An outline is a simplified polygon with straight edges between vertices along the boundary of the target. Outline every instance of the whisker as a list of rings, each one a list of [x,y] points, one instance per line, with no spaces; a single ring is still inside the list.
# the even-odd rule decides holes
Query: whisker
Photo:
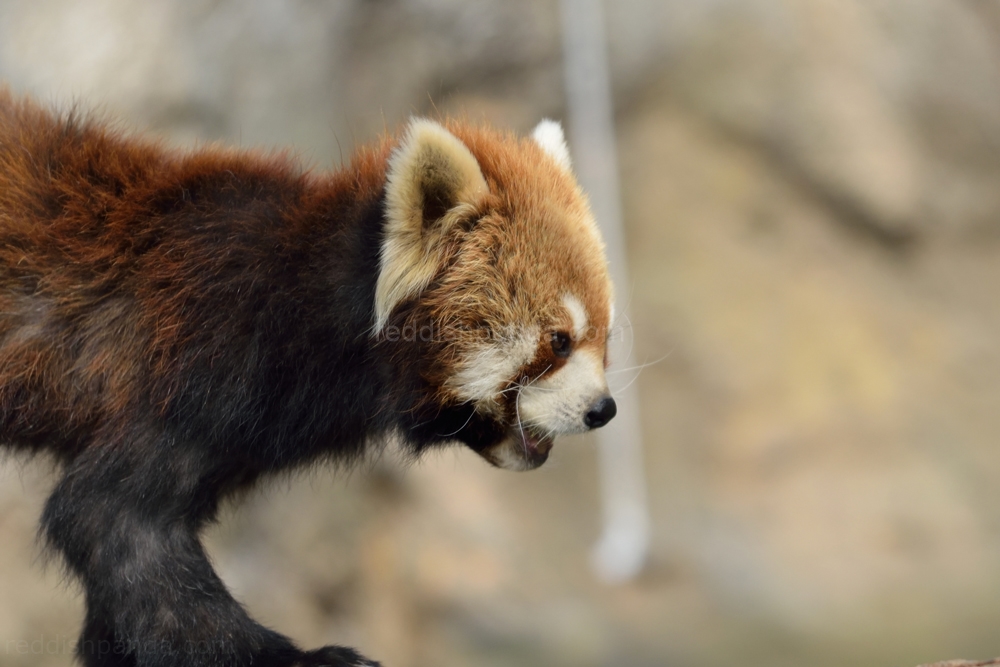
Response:
[[[624,360],[630,359],[634,350],[635,341],[634,328],[628,315],[626,311],[621,314],[627,321],[628,325],[627,327],[632,333],[629,339],[629,348],[624,358]]]
[[[611,391],[613,396],[618,396],[634,383],[635,383],[641,374],[642,369],[640,369],[638,373],[636,373],[635,377],[624,386],[615,390]]]
[[[624,386],[612,392],[612,395],[617,395],[624,391],[634,383],[638,379],[642,372],[646,367],[660,362],[672,354],[673,350],[672,350],[656,361],[642,364],[631,381]]]
[[[661,357],[653,361],[647,362],[634,366],[610,371],[606,371],[605,375],[610,375],[637,370],[641,370],[645,368],[659,363],[670,357],[674,350],[671,350]]]
[[[455,431],[451,433],[445,434],[436,434],[440,437],[450,437],[455,435],[466,427],[470,423],[472,418],[475,414],[475,407],[470,413],[470,414],[465,423]]]
[[[558,392],[559,390],[554,388],[540,387],[532,387],[529,385],[525,385],[520,388],[523,389],[530,388],[535,391],[548,392]]]
[[[621,318],[626,316],[634,294],[635,279],[631,283],[628,296],[625,305],[619,311],[615,321],[611,325],[612,329],[616,327]]]
[[[525,457],[529,456],[527,441],[524,432],[524,427],[520,412],[519,404],[523,389],[529,387],[536,382],[551,368],[551,363],[539,374],[528,382],[517,385],[521,389],[516,393],[515,405],[516,417],[521,437],[521,441],[522,447]]]
[[[524,386],[525,387],[530,386],[534,383],[541,379],[544,374],[553,367],[550,363],[546,368],[542,370],[539,374]]]
[[[516,417],[521,437],[521,443],[524,454],[527,458],[528,452],[527,442],[524,434],[524,430],[520,415],[519,406],[519,402],[521,394],[519,391],[515,400]]]

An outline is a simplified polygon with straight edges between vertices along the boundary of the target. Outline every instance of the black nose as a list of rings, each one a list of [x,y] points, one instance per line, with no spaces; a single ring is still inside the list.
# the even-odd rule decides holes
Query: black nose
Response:
[[[585,426],[592,429],[601,427],[608,423],[617,414],[617,407],[613,398],[609,396],[604,396],[595,403],[586,414],[584,417]]]

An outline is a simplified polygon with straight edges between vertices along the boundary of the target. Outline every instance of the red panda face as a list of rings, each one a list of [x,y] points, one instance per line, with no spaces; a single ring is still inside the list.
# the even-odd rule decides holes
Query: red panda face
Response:
[[[546,459],[555,437],[601,426],[613,417],[616,409],[605,382],[606,344],[612,316],[611,289],[602,243],[585,198],[572,175],[561,127],[545,120],[528,140],[486,129],[448,122],[447,127],[425,120],[414,120],[390,159],[386,189],[386,223],[375,301],[375,336],[385,336],[398,318],[429,334],[422,374],[439,409],[471,406],[469,422],[489,422],[489,437],[464,437],[465,442],[497,467],[522,470],[537,467]]]

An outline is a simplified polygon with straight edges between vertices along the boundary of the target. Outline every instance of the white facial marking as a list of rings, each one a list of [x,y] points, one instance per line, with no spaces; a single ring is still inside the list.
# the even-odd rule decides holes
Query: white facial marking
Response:
[[[518,471],[528,470],[532,468],[528,461],[521,451],[521,446],[512,439],[508,439],[494,447],[490,452],[490,456],[494,464],[503,470]]]
[[[578,298],[571,294],[566,293],[562,298],[563,305],[569,313],[572,321],[574,338],[578,340],[582,339],[587,330],[588,324],[588,319],[585,308]]]
[[[529,363],[536,353],[540,330],[536,327],[526,327],[515,335],[505,339],[484,341],[471,355],[467,356],[454,376],[448,380],[448,385],[460,399],[488,405],[495,402],[504,385],[514,377],[519,369]]]
[[[525,386],[518,397],[518,412],[523,425],[551,435],[561,435],[586,431],[584,415],[597,400],[608,392],[604,371],[603,360],[592,349],[583,349],[573,352],[564,366],[549,376]]]
[[[536,127],[532,134],[534,140],[559,166],[568,171],[571,169],[571,161],[561,124],[555,120],[543,119]]]

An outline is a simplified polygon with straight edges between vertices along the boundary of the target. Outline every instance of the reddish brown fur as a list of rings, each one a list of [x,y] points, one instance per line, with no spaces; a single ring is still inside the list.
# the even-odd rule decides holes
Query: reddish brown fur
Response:
[[[602,242],[589,221],[590,216],[585,197],[571,176],[550,159],[534,141],[490,128],[465,125],[452,121],[446,126],[467,145],[476,157],[493,193],[489,206],[492,245],[483,241],[483,252],[504,248],[495,278],[518,296],[520,315],[539,321],[570,328],[561,304],[560,291],[572,287],[582,301],[596,333],[582,344],[604,348],[611,295]],[[484,260],[470,272],[491,264]]]
[[[472,235],[464,228],[455,229],[453,245],[463,247],[446,276],[432,284],[418,300],[420,308],[412,312],[429,317],[449,333],[445,337],[449,344],[432,355],[441,361],[434,383],[440,386],[458,362],[456,357],[464,351],[463,341],[481,341],[486,328],[489,335],[530,324],[540,325],[542,332],[534,362],[511,381],[557,371],[565,361],[551,354],[548,333],[573,329],[561,302],[562,291],[571,286],[584,305],[592,328],[578,346],[606,352],[611,291],[601,240],[591,225],[585,198],[573,178],[550,159],[534,141],[488,127],[474,126],[452,120],[444,125],[467,145],[479,163],[492,193],[477,206],[478,221]]]
[[[185,310],[204,280],[227,272],[227,255],[210,255],[218,247],[199,244],[182,230],[165,228],[163,213],[184,200],[188,189],[238,173],[242,186],[281,192],[282,220],[274,229],[275,252],[297,253],[304,240],[312,238],[330,210],[380,198],[391,140],[357,151],[347,169],[317,179],[283,155],[214,147],[191,154],[170,151],[162,145],[71,117],[64,125],[49,112],[0,88],[0,351],[0,405],[7,406],[5,431],[40,437],[53,422],[65,430],[80,431],[121,412],[142,389],[153,383],[160,407],[169,404],[183,385],[186,368],[176,366],[177,351],[198,341]],[[74,349],[59,337],[88,330],[86,349]],[[230,238],[230,248],[240,245],[240,238]],[[125,297],[131,301],[127,307],[115,299]],[[23,307],[27,299],[43,306]]]
[[[366,232],[365,219],[378,219],[390,141],[356,153],[348,169],[317,178],[286,157],[212,147],[187,155],[71,114],[61,117],[0,89],[0,444],[30,451],[49,451],[65,463],[65,473],[45,507],[43,526],[46,538],[85,585],[88,612],[77,654],[87,666],[230,665],[362,665],[353,650],[331,647],[307,653],[250,619],[216,578],[197,540],[197,531],[214,516],[220,498],[262,475],[328,455],[350,458],[363,452],[369,417],[353,403],[377,395],[383,383],[340,331],[365,329],[368,285],[377,255],[356,250],[377,245],[377,226]],[[323,370],[341,367],[345,383],[368,377],[354,396],[332,392],[339,380]],[[352,291],[341,299],[329,290],[334,283]],[[330,349],[311,349],[320,340],[331,340]],[[375,430],[392,427],[384,418]],[[205,645],[203,654],[185,649]]]
[[[458,439],[495,464],[535,467],[546,458],[551,435],[526,434],[511,387],[558,372],[566,360],[553,348],[552,333],[573,330],[562,298],[569,292],[582,302],[592,330],[573,343],[600,364],[608,326],[610,291],[602,247],[585,201],[571,176],[532,141],[450,120],[446,128],[469,149],[490,189],[474,189],[476,202],[455,202],[423,191],[415,230],[439,226],[443,251],[426,262],[425,288],[385,310],[394,330],[430,328],[432,338],[399,340],[374,327],[376,290],[386,232],[388,170],[401,140],[390,137],[356,153],[345,170],[313,175],[285,155],[210,147],[186,154],[73,115],[57,116],[0,88],[0,445],[55,454],[65,469],[42,515],[45,536],[84,584],[88,607],[78,655],[88,667],[371,665],[351,650],[331,646],[308,653],[250,619],[213,572],[198,540],[198,531],[215,516],[220,499],[268,474],[328,458],[352,461],[389,433],[401,434],[413,452]],[[512,334],[538,336],[535,357],[498,382],[487,408],[461,397],[448,382],[488,341]],[[123,646],[113,655],[99,651],[103,641]],[[210,647],[207,653],[182,653],[191,643]],[[595,392],[604,380],[600,370],[590,378]],[[507,447],[520,434],[523,453]]]

